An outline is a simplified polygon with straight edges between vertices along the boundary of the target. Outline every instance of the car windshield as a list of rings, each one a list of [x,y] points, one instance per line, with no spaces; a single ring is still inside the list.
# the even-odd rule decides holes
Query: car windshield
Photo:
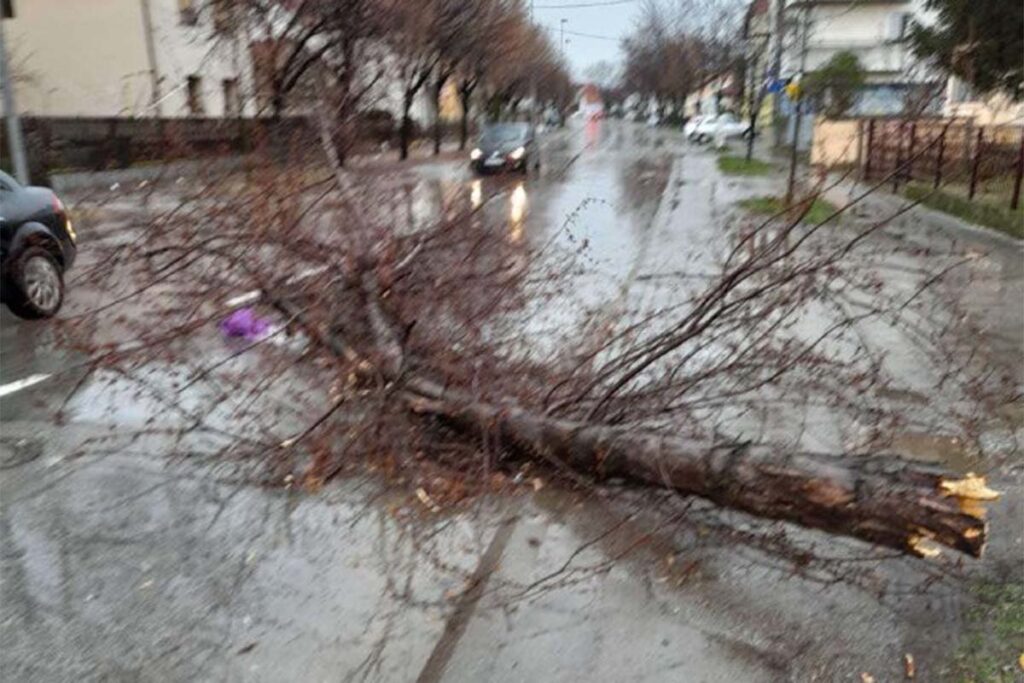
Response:
[[[496,124],[487,126],[483,129],[480,140],[481,144],[486,145],[497,145],[518,142],[525,140],[528,132],[528,124],[524,123],[507,123],[505,124]]]
[[[719,122],[724,123],[735,123],[735,118],[730,114],[724,114],[719,117]]]

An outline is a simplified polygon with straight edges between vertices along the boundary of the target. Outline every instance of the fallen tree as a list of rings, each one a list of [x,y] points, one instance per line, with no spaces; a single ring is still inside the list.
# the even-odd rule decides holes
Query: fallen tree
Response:
[[[959,254],[947,254],[934,269],[911,274],[905,287],[887,291],[880,266],[897,245],[872,242],[891,216],[837,235],[802,220],[811,203],[732,233],[709,272],[688,292],[652,287],[636,305],[625,292],[613,303],[589,307],[571,298],[587,271],[583,240],[525,242],[513,203],[510,230],[487,213],[488,205],[516,192],[501,190],[491,197],[437,196],[435,217],[424,224],[413,219],[411,190],[360,186],[335,163],[321,179],[304,169],[262,168],[244,177],[211,182],[131,237],[114,241],[84,279],[107,297],[74,318],[66,336],[99,366],[140,375],[169,359],[190,369],[173,400],[187,404],[185,390],[201,381],[212,390],[211,406],[187,411],[195,430],[227,403],[234,421],[224,454],[250,456],[280,481],[320,484],[360,460],[378,456],[404,482],[428,462],[479,482],[526,459],[568,471],[585,483],[615,477],[708,499],[723,506],[863,540],[915,555],[931,554],[933,543],[977,557],[985,547],[986,529],[978,501],[993,497],[982,481],[886,455],[885,438],[932,409],[948,423],[969,425],[978,405],[1001,400],[1006,385],[973,349],[978,337],[967,316],[938,289],[963,261]],[[857,444],[838,455],[809,454],[792,443],[738,436],[749,413],[766,405],[800,406],[812,399],[849,422]],[[917,406],[893,401],[884,350],[865,342],[862,324],[878,320],[913,335],[920,354],[941,369],[943,392],[956,392],[963,404]],[[313,344],[299,354],[276,350],[266,341],[283,335],[282,329],[212,362],[205,358],[210,328],[232,308],[256,302],[244,291],[261,292]],[[437,423],[451,427],[464,437],[455,451],[437,438]],[[558,311],[556,331],[537,334],[534,316]],[[115,350],[108,341],[111,319],[133,343]],[[225,371],[251,355],[257,362],[236,372]],[[140,304],[112,319],[109,310]]]
[[[376,347],[370,354],[362,354],[335,334],[322,332],[305,319],[301,308],[283,298],[272,298],[275,307],[304,326],[340,358],[357,365],[362,375],[382,377],[413,413],[437,416],[467,433],[508,445],[521,454],[598,479],[614,477],[704,497],[722,506],[848,536],[924,557],[938,552],[928,541],[980,558],[986,541],[986,526],[976,501],[993,499],[998,495],[986,487],[983,479],[970,474],[962,480],[937,469],[907,462],[893,456],[841,458],[811,453],[786,453],[745,443],[696,443],[654,432],[556,418],[532,413],[517,406],[490,404],[436,382],[403,372],[408,362],[380,303],[380,294],[373,268],[368,266],[359,278]]]

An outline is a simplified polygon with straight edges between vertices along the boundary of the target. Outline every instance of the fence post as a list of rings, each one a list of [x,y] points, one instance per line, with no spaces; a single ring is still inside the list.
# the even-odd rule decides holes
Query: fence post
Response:
[[[937,189],[941,183],[942,177],[944,156],[946,135],[948,131],[948,126],[946,126],[942,129],[938,143],[933,189]]]
[[[894,193],[898,192],[900,176],[902,172],[901,167],[903,163],[902,159],[903,135],[904,123],[901,119],[899,123],[896,136],[895,155],[895,161],[892,175],[893,185],[892,189]]]
[[[1014,188],[1011,203],[1011,210],[1015,210],[1019,207],[1022,184],[1022,179],[1024,179],[1024,130],[1021,131],[1021,142],[1018,154],[1016,169]]]
[[[916,143],[916,122],[911,122],[910,127],[908,151],[905,174],[905,182],[908,183],[913,180],[913,167]]]
[[[864,180],[869,180],[871,176],[871,165],[873,150],[874,139],[875,119],[871,118],[868,122],[868,128],[865,155],[865,161],[863,169]]]
[[[971,170],[970,182],[968,195],[968,199],[973,200],[976,190],[978,175],[982,152],[984,127],[979,127],[976,142],[974,157]]]

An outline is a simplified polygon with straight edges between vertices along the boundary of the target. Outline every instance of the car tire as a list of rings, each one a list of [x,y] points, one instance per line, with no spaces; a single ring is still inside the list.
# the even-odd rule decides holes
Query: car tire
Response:
[[[9,293],[7,297],[7,304],[12,313],[21,318],[32,320],[52,317],[60,310],[64,297],[63,269],[55,256],[45,248],[40,246],[30,246],[23,250],[12,263],[10,269]]]

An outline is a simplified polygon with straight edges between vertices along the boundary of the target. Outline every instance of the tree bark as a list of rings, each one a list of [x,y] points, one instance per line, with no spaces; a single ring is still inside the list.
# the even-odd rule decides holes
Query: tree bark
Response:
[[[921,542],[926,539],[975,557],[981,556],[987,534],[984,521],[961,510],[961,499],[944,491],[943,482],[953,482],[938,471],[906,463],[895,457],[843,458],[801,453],[781,453],[741,444],[700,444],[653,433],[554,419],[512,407],[414,397],[408,398],[411,410],[438,415],[469,433],[484,431],[534,458],[559,463],[593,477],[616,477],[703,497],[722,506],[856,538],[914,554],[923,554]]]

